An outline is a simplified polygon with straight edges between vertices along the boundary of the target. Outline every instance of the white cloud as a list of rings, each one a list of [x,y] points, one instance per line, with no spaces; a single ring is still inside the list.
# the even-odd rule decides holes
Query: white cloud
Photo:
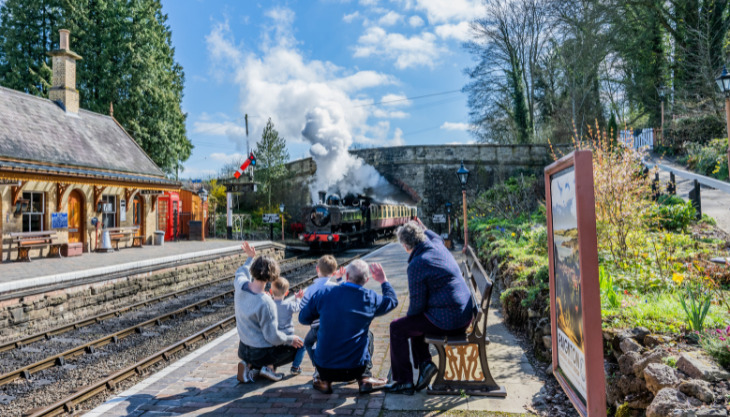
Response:
[[[469,21],[482,16],[484,13],[484,8],[482,4],[482,0],[415,0],[414,9],[425,12],[427,16],[428,20],[431,24],[442,23],[448,23],[462,21]],[[411,0],[407,0],[405,5],[408,6]]]
[[[367,29],[365,33],[360,37],[354,53],[354,57],[365,58],[373,56],[382,56],[388,59],[395,60],[395,65],[399,70],[421,66],[433,67],[440,56],[448,51],[436,44],[436,36],[428,32],[408,37],[398,33],[389,33],[379,27],[375,26]]]
[[[196,121],[193,125],[193,132],[217,136],[241,136],[245,137],[245,127],[237,125],[231,122],[218,122]],[[209,120],[209,116],[207,114],[204,119]]]
[[[246,159],[246,155],[239,153],[228,154],[224,153],[212,153],[206,158],[219,162],[224,163],[228,163],[236,161],[240,161]]]
[[[386,14],[381,17],[378,21],[380,25],[387,26],[392,26],[394,25],[403,19],[403,16],[393,11],[388,11]]]
[[[407,113],[402,111],[389,111],[382,109],[375,109],[373,112],[373,116],[378,118],[401,119],[411,116]]]
[[[471,37],[470,28],[469,22],[463,21],[457,24],[446,24],[440,25],[435,28],[435,33],[443,39],[447,39],[452,38],[462,42],[468,41]]]
[[[422,18],[414,15],[415,16],[411,16],[408,20],[409,25],[414,28],[420,27],[420,26],[424,25],[424,22]]]
[[[444,122],[440,127],[440,129],[444,130],[459,131],[468,131],[471,129],[471,125],[467,123]]]
[[[399,94],[386,94],[381,98],[380,103],[384,106],[388,106],[392,107],[399,106],[407,106],[411,104],[411,102],[405,95]]]
[[[373,119],[380,118],[381,114],[375,115],[377,109],[370,105],[375,101],[367,95],[366,89],[396,84],[397,80],[391,75],[374,71],[359,71],[347,70],[327,61],[307,59],[297,47],[298,43],[292,33],[293,12],[279,8],[266,14],[274,23],[265,35],[263,44],[258,45],[255,51],[236,44],[227,23],[215,24],[207,38],[207,44],[212,66],[228,74],[226,81],[230,81],[239,91],[239,114],[248,113],[251,144],[259,138],[269,116],[278,132],[290,142],[301,142],[307,113],[317,108],[339,109],[344,116],[341,122],[351,133],[355,142],[373,143],[381,145],[389,144],[392,139],[391,130],[374,129],[370,124]],[[209,121],[195,124],[195,129],[205,130],[210,134],[228,132],[225,128],[230,126],[229,122],[215,124]],[[402,117],[402,114],[390,112],[389,118]]]
[[[350,23],[355,19],[359,17],[360,17],[360,13],[357,11],[354,12],[349,14],[344,15],[343,17],[343,21],[347,23]]]

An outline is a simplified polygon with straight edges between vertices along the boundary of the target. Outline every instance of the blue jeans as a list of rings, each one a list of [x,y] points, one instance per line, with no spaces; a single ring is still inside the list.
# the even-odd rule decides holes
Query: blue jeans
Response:
[[[292,364],[292,368],[299,368],[301,365],[302,361],[303,361],[306,350],[304,347],[299,347],[301,348],[297,348]]]

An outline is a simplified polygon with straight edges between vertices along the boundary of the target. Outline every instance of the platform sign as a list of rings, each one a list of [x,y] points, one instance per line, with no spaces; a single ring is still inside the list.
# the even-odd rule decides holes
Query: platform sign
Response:
[[[272,224],[281,222],[278,214],[264,214],[263,217],[263,223],[267,223]]]
[[[68,213],[64,212],[55,212],[51,214],[51,219],[52,229],[59,229],[68,228]]]
[[[21,186],[21,182],[16,180],[2,179],[0,179],[0,186],[17,186],[17,187]]]
[[[160,196],[164,194],[164,191],[160,190],[140,190],[140,192],[138,192],[142,195],[148,196],[156,196],[154,195]]]
[[[446,221],[446,216],[443,214],[434,214],[432,218],[432,222],[435,224],[444,224],[448,221]]]
[[[580,415],[584,417],[606,417],[605,379],[604,375],[599,283],[592,156],[592,151],[575,151],[545,168],[545,175],[549,261],[553,373]]]

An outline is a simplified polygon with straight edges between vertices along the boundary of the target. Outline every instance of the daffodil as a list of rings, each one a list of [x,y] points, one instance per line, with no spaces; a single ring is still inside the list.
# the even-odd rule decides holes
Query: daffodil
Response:
[[[681,274],[675,272],[672,276],[672,280],[678,285],[681,285],[684,279],[684,276]]]

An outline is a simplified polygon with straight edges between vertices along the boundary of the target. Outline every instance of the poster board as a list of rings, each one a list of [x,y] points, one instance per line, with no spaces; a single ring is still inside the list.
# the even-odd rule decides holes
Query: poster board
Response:
[[[278,214],[264,214],[263,217],[263,223],[268,224],[272,224],[281,222]]]
[[[52,212],[51,215],[51,219],[52,229],[59,229],[68,228],[68,214],[64,212]]]
[[[584,417],[606,417],[606,401],[600,302],[592,154],[590,150],[579,150],[571,153],[545,168],[545,177],[550,287],[550,301],[553,371],[554,375],[580,415]]]
[[[432,218],[432,222],[435,224],[445,224],[446,222],[446,216],[443,214],[434,214]]]

